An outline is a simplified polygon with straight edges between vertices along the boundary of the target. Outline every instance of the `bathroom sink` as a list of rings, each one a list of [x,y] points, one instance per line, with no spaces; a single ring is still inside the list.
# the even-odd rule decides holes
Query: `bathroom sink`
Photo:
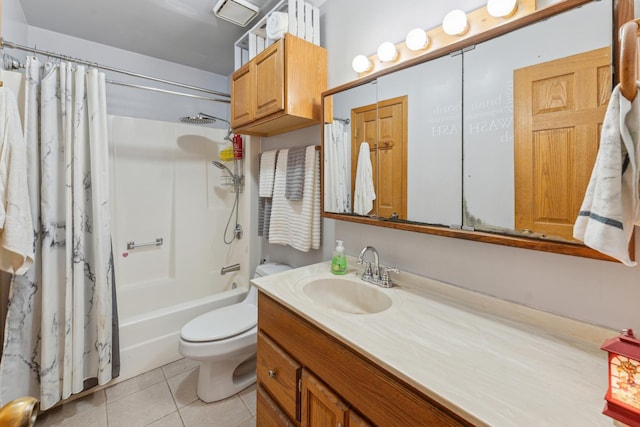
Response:
[[[320,278],[309,282],[303,286],[303,292],[314,301],[329,308],[351,314],[370,314],[382,312],[392,306],[392,299],[382,291],[364,283],[360,283],[356,280],[344,278]]]

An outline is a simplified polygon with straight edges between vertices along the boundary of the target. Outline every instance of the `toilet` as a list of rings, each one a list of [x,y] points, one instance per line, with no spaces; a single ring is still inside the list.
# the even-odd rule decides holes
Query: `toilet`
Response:
[[[186,358],[199,361],[200,365],[197,386],[197,395],[203,401],[208,403],[224,399],[255,383],[256,379],[257,311],[257,289],[250,285],[248,294],[242,302],[223,307],[201,315],[188,322],[182,327],[178,351]],[[257,266],[254,278],[260,277],[292,269],[289,265],[269,262]]]

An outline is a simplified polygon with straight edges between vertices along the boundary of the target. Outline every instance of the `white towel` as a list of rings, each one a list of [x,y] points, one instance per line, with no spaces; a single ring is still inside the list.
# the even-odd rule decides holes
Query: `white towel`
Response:
[[[34,232],[27,180],[26,144],[22,130],[16,99],[12,91],[6,88],[0,88],[0,239],[0,269],[13,274],[21,275],[25,273],[33,263]]]
[[[273,40],[277,40],[281,39],[288,30],[289,22],[288,13],[282,12],[274,12],[267,18],[266,33],[268,38]]]
[[[320,249],[320,192],[319,155],[314,146],[308,146],[305,151],[305,173],[304,188],[302,200],[287,200],[285,196],[286,188],[286,178],[288,150],[280,150],[278,154],[274,186],[273,201],[269,231],[269,243],[284,245],[288,245],[300,251],[307,252],[311,249]]]
[[[269,151],[261,153],[260,163],[259,186],[259,197],[272,197],[273,193],[274,179],[276,164],[275,166],[277,150]]]
[[[373,182],[372,167],[370,156],[370,148],[368,142],[362,142],[360,146],[356,172],[354,196],[354,213],[361,215],[366,215],[373,209],[373,202],[376,198],[375,190]]]
[[[629,266],[637,265],[629,256],[629,242],[633,231],[634,225],[638,223],[640,211],[640,202],[638,198],[639,161],[638,144],[638,135],[640,123],[640,102],[638,96],[631,102],[621,95],[619,84],[612,92],[603,124],[599,149],[594,167],[579,214],[574,226],[573,234],[576,239],[583,240],[586,245],[616,259]]]

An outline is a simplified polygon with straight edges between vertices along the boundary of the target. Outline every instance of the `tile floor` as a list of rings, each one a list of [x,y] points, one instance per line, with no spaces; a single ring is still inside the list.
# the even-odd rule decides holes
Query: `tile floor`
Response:
[[[167,427],[194,427],[198,426],[249,427],[256,425],[255,417],[256,399],[255,385],[225,400],[208,404],[197,399],[196,390],[198,367],[197,362],[181,359],[167,365],[122,382],[90,395],[53,409],[40,415],[36,423],[36,427],[60,426],[65,427],[134,427],[138,426]]]

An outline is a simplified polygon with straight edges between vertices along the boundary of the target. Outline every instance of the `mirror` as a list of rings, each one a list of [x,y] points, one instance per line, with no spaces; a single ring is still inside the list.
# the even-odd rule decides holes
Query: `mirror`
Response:
[[[576,169],[555,174],[574,174],[586,179],[579,194],[571,200],[561,191],[556,179],[563,176],[546,176],[538,169],[541,179],[532,184],[546,193],[523,208],[515,189],[522,187],[518,177],[542,165],[522,165],[523,148],[517,149],[518,134],[514,131],[514,116],[522,102],[545,102],[544,108],[551,111],[573,101],[565,97],[567,88],[580,95],[585,87],[569,87],[563,78],[568,72],[552,77],[534,101],[530,94],[514,98],[517,87],[524,87],[519,76],[526,75],[539,64],[557,60],[572,61],[573,55],[598,50],[599,57],[605,56],[606,66],[597,68],[598,90],[593,90],[600,104],[596,108],[604,108],[611,88],[610,53],[613,11],[611,2],[599,1],[586,4],[487,41],[480,42],[471,48],[415,65],[375,76],[359,86],[348,85],[328,91],[325,95],[325,147],[324,216],[390,227],[570,254],[606,258],[572,240],[554,223],[568,220],[548,214],[549,199],[557,202],[563,215],[573,222],[579,208],[595,157],[581,152],[574,162]],[[327,203],[327,196],[336,190],[326,144],[331,135],[332,117],[351,119],[342,134],[347,144],[350,184],[344,192],[349,201],[340,205]],[[369,133],[376,197],[372,211],[358,214],[353,211],[354,180],[357,174],[358,136],[369,127]],[[547,162],[561,155],[555,143],[560,137],[552,135],[547,142],[548,151],[543,153]],[[363,108],[376,104],[377,123],[373,124],[358,118]],[[529,226],[519,218],[525,210],[541,208],[542,220],[534,218]],[[404,163],[393,160],[390,153],[397,149],[401,160],[403,137],[406,142]],[[389,105],[396,105],[401,118],[389,112]],[[543,222],[552,224],[546,228],[537,228]],[[388,138],[394,132],[400,137]],[[403,131],[402,118],[407,122]]]

